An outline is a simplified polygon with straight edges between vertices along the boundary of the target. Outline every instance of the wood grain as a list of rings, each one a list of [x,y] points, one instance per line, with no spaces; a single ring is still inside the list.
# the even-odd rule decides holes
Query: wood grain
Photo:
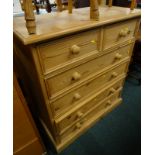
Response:
[[[136,26],[137,20],[135,19],[136,20],[132,19],[134,20],[129,20],[124,22],[113,24],[115,25],[110,25],[105,27],[104,34],[104,40],[103,47],[104,49],[108,48],[114,44],[118,44],[119,43],[124,42],[133,38],[134,37],[134,33]],[[125,34],[121,35],[121,33],[122,32]]]
[[[46,39],[58,38],[63,37],[61,36],[72,34],[81,31],[88,30],[88,29],[97,27],[120,21],[129,19],[140,16],[140,11],[139,9],[135,9],[131,14],[130,8],[126,8],[116,7],[113,6],[110,10],[106,7],[101,7],[99,8],[100,14],[100,20],[98,21],[91,21],[89,18],[89,8],[87,8],[75,9],[73,14],[70,14],[68,17],[68,13],[67,11],[59,12],[53,12],[51,16],[51,14],[37,15],[36,16],[37,25],[36,34],[32,35],[29,35],[25,26],[25,22],[23,17],[14,17],[14,23],[13,28],[14,36],[15,36],[21,40],[26,46],[26,44],[39,43],[37,42],[48,40]]]
[[[118,67],[108,71],[108,72],[101,74],[95,77],[94,79],[88,80],[87,81],[84,85],[80,85],[82,86],[76,88],[68,93],[60,97],[57,97],[57,99],[52,99],[51,102],[52,105],[55,110],[55,116],[58,117],[66,113],[69,109],[79,105],[81,102],[93,95],[95,91],[99,89],[109,82],[111,82],[116,79],[112,77],[112,73],[115,72],[119,75],[117,76],[122,76],[125,72],[126,66],[125,64],[122,66],[118,66]],[[76,94],[79,94],[80,97],[77,100],[75,97]],[[90,90],[93,90],[93,92],[90,92]],[[65,103],[63,102],[64,100],[65,102]]]
[[[130,8],[112,7],[104,6],[106,7],[99,7],[100,17],[98,21],[90,20],[90,8],[75,9],[73,14],[68,14],[68,11],[58,12],[51,14],[36,16],[37,27],[35,35],[29,35],[24,25],[24,19],[20,17],[14,19],[14,52],[16,60],[18,73],[19,77],[22,79],[24,87],[27,93],[27,97],[34,112],[39,119],[44,129],[50,138],[58,152],[62,150],[93,125],[95,122],[108,113],[122,101],[120,94],[124,83],[128,68],[140,21],[140,10],[136,9],[131,11]],[[94,12],[99,10],[97,2],[92,0],[91,3],[93,9],[91,14],[95,20],[96,18]]]
[[[39,45],[38,52],[43,70],[43,71],[45,74],[51,70],[51,68],[53,68],[59,66],[59,65],[64,63],[65,64],[69,62],[73,62],[74,60],[78,59],[86,54],[88,55],[89,53],[94,52],[94,53],[99,52],[100,46],[99,39],[100,41],[100,29],[96,29],[92,31],[88,31],[84,33],[80,33],[75,35],[65,37],[65,38],[54,40],[56,41],[49,42],[42,44]],[[76,54],[74,51],[73,47],[78,47],[79,50]],[[62,51],[63,49],[63,53]]]
[[[49,92],[50,96],[49,96],[50,98],[55,95],[58,91],[60,91],[65,88],[75,86],[83,81],[87,77],[98,71],[103,70],[107,67],[112,65],[116,65],[119,62],[124,59],[129,58],[130,45],[125,47],[117,50],[112,53],[107,54],[102,56],[103,57],[98,57],[98,58],[88,62],[84,64],[71,69],[63,73],[59,74],[56,76],[50,78],[45,79],[46,84],[48,85],[47,89]],[[78,73],[80,76],[80,78],[76,80],[73,79],[74,73]],[[117,59],[116,57],[118,53],[122,56],[121,59]],[[89,67],[90,66],[92,67]]]
[[[27,1],[23,1],[24,5],[25,16],[26,24],[27,29],[29,34],[35,34],[36,32],[36,26],[34,12],[33,11],[32,0],[25,0]]]
[[[57,5],[58,9],[58,11],[60,11],[61,12],[63,8],[62,9],[62,5],[61,0],[56,0]]]
[[[85,115],[82,116],[81,119],[77,120],[73,125],[72,123],[72,126],[66,130],[66,132],[61,133],[61,140],[63,144],[63,141],[67,141],[65,140],[69,138],[73,135],[75,135],[84,128],[87,123],[92,121],[96,115],[98,113],[102,110],[104,109],[105,110],[109,108],[111,105],[112,107],[113,102],[115,102],[120,96],[120,92],[122,88],[118,89],[115,93],[110,95],[109,97],[105,98],[103,99],[105,100],[98,100],[98,98],[93,99],[97,101],[94,101],[94,103],[93,108],[89,109],[85,114]]]
[[[112,7],[113,0],[109,0],[108,6],[111,7]]]
[[[73,0],[68,0],[68,11],[71,15],[72,12],[73,6]]]
[[[96,0],[90,0],[90,19],[95,20],[99,20],[99,12],[98,1]]]
[[[134,10],[136,4],[136,0],[131,0],[131,4],[130,9],[133,10]]]

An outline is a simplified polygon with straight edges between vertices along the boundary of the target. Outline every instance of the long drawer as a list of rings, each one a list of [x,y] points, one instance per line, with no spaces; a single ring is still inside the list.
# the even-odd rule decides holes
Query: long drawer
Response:
[[[56,116],[60,115],[66,112],[71,108],[78,105],[81,102],[91,95],[95,90],[101,88],[105,84],[108,82],[112,82],[113,81],[118,77],[125,74],[128,64],[128,62],[126,62],[122,64],[117,66],[114,68],[107,71],[103,73],[101,73],[96,76],[91,81],[89,80],[82,86],[80,86],[76,88],[74,88],[74,90],[66,94],[64,93],[63,95],[65,96],[61,96],[51,100],[53,102],[51,103],[55,116]]]
[[[129,57],[130,53],[130,48],[132,47],[132,43],[128,45],[124,46],[116,50],[101,56],[95,59],[81,65],[67,71],[57,75],[53,77],[47,77],[49,78],[45,79],[45,83],[46,85],[49,98],[51,98],[53,97],[51,96],[67,87],[71,87],[76,85],[79,81],[80,82],[87,77],[92,74],[108,66],[113,65],[120,62],[123,59]]]
[[[134,19],[127,21],[125,21],[118,23],[110,25],[107,26],[103,28],[103,50],[104,50],[113,46],[117,44],[120,44],[124,42],[133,38],[134,38],[136,24],[137,22],[137,20],[136,19],[132,20]]]
[[[51,42],[42,44],[38,46],[38,52],[41,64],[43,71],[44,74],[48,73],[54,69],[56,67],[61,67],[69,62],[79,58],[80,57],[92,52],[92,51],[97,52],[99,52],[100,46],[100,29],[95,29],[93,30],[69,36],[59,39],[55,40]]]
[[[95,92],[88,98],[82,102],[82,106],[75,109],[71,110],[61,117],[55,120],[56,124],[57,127],[59,132],[61,133],[68,128],[74,123],[79,120],[87,114],[96,104],[102,100],[106,99],[105,98],[110,96],[121,89],[124,81],[122,78],[114,82],[110,85],[99,90],[95,93]]]
[[[61,141],[63,141],[73,136],[73,138],[77,134],[83,130],[87,128],[87,126],[93,123],[95,119],[96,120],[98,119],[105,114],[111,109],[115,107],[118,103],[119,102],[121,101],[120,96],[120,90],[119,90],[114,94],[113,94],[105,99],[104,100],[100,100],[97,104],[98,105],[94,106],[93,110],[90,111],[86,116],[82,118],[77,122],[60,135]]]

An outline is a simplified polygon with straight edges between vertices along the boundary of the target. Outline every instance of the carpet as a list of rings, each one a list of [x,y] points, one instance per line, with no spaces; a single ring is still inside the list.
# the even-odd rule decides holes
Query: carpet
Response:
[[[134,79],[130,79],[128,78],[125,83],[125,85],[122,94],[123,99],[123,103],[101,120],[84,134],[75,141],[68,147],[59,154],[62,155],[140,155],[141,153],[141,86],[137,84],[137,83]],[[56,154],[52,148],[52,144],[48,143],[45,137],[44,141],[48,151],[48,155],[54,155]]]

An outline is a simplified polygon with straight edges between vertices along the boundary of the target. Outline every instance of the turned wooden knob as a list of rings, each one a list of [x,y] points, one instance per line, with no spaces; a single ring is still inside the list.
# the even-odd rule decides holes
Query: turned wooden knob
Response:
[[[82,97],[81,96],[79,93],[75,93],[74,95],[74,99],[77,100],[78,100]]]
[[[77,111],[77,117],[80,118],[83,116],[83,113],[79,111],[78,113]]]
[[[112,77],[117,77],[118,75],[118,73],[114,72],[112,73]]]
[[[120,37],[126,37],[127,33],[124,29],[120,31],[119,34]]]
[[[114,88],[110,88],[110,93],[114,93],[116,90]]]
[[[78,80],[82,77],[81,76],[78,72],[74,72],[72,76],[72,79],[74,80]]]
[[[106,104],[106,106],[110,106],[112,104],[110,100],[108,100]]]
[[[79,54],[80,50],[80,47],[76,45],[73,45],[70,49],[71,53],[74,54]]]
[[[122,57],[122,55],[118,53],[115,55],[116,60],[117,59],[121,59]]]
[[[130,32],[129,28],[125,28],[123,29],[119,32],[119,36],[122,37],[126,37],[129,33],[130,35],[131,30]]]
[[[80,129],[82,125],[82,124],[78,122],[75,126],[76,126],[77,129]]]
[[[130,34],[131,30],[130,32],[129,28],[125,28],[124,31],[128,34]]]

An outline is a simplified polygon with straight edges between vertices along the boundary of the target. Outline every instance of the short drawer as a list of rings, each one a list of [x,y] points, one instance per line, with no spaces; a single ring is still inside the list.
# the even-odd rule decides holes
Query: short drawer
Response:
[[[133,39],[135,31],[137,21],[136,19],[134,20],[122,22],[115,24],[109,25],[111,26],[107,26],[104,28],[103,39],[103,50],[104,50],[113,46],[117,44],[122,43],[128,40]]]
[[[60,135],[61,139],[62,142],[68,138],[69,137],[76,136],[76,134],[77,134],[88,127],[97,120],[99,119],[109,111],[111,110],[118,105],[119,102],[120,104],[121,99],[119,98],[120,96],[120,91],[117,91],[116,93],[110,96],[110,97],[103,100],[100,100],[100,102],[98,102],[97,106],[94,107],[93,110],[90,111],[86,116],[82,118],[77,122]]]
[[[57,40],[52,41],[48,43],[39,45],[38,48],[38,52],[40,60],[42,67],[44,73],[49,73],[53,68],[57,67],[62,66],[79,58],[87,54],[93,54],[98,52],[100,47],[100,29],[94,29],[96,30],[92,30],[85,32],[84,32],[70,36],[65,37]]]
[[[64,116],[61,117],[56,120],[56,122],[58,129],[60,132],[60,133],[67,128],[72,124],[77,121],[81,119],[83,117],[95,106],[96,106],[96,104],[102,100],[103,100],[107,97],[111,96],[111,95],[115,94],[115,92],[121,91],[119,90],[123,87],[122,86],[124,79],[120,79],[122,80],[117,81],[115,84],[107,86],[107,87],[102,89],[95,93],[95,92],[85,100],[83,102],[81,107],[76,110],[72,110],[74,111],[68,113]]]
[[[105,67],[119,63],[122,59],[127,58],[130,54],[130,49],[132,44],[128,45],[127,45],[107,54],[101,56],[95,59],[94,59],[67,71],[52,77],[47,78],[45,81],[46,84],[49,97],[50,98],[56,93],[59,91],[60,91],[67,87],[70,87],[77,84],[79,82],[80,82],[86,78],[90,75],[93,74],[98,71],[105,68]]]
[[[116,79],[121,75],[125,74],[128,64],[129,63],[125,63],[125,64],[120,65],[117,67],[108,71],[109,72],[98,74],[100,75],[95,76],[91,81],[87,81],[84,85],[77,88],[65,95],[60,97],[55,100],[53,98],[51,105],[52,103],[52,107],[54,110],[55,116],[61,115],[61,114],[66,112],[73,107],[76,106],[91,95],[94,91],[99,89],[103,87],[107,82],[111,82],[115,80]]]

